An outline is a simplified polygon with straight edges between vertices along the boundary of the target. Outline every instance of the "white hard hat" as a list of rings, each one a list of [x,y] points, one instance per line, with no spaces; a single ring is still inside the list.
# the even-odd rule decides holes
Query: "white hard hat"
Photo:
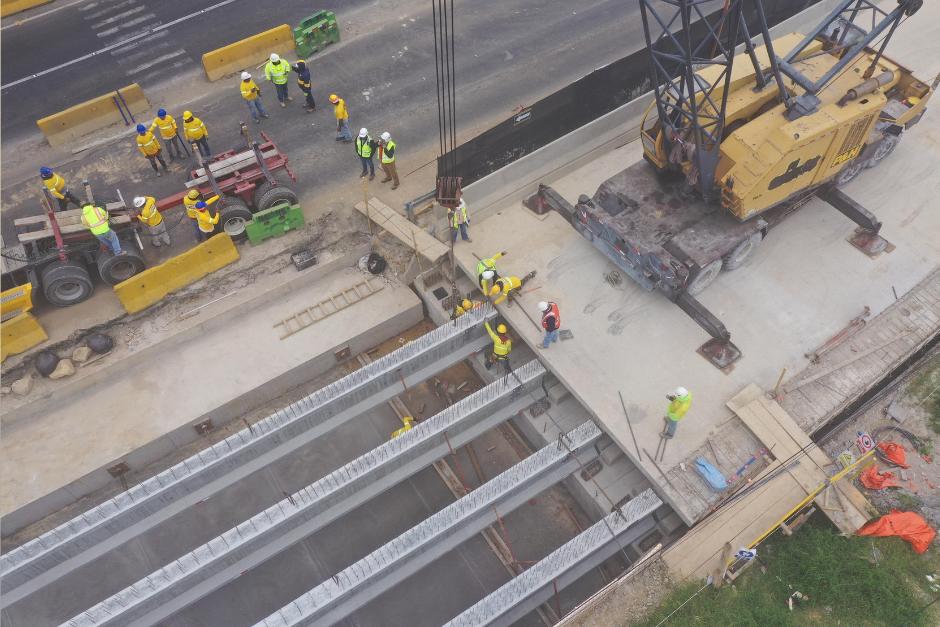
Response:
[[[381,134],[381,138],[383,141],[387,141],[391,140],[391,136],[389,132],[386,131]]]
[[[271,53],[269,59],[270,57],[270,61],[276,63],[280,61],[280,56],[276,53]]]
[[[482,273],[482,277],[487,280],[491,279],[495,276],[495,272],[491,270],[487,270]]]
[[[538,306],[539,311],[543,312],[549,309],[549,305],[548,303],[544,301],[540,301],[537,306]]]
[[[688,396],[689,393],[688,390],[683,387],[679,386],[681,387],[677,387],[674,391],[674,395],[678,398],[682,398]]]
[[[361,128],[358,135],[360,138],[364,138],[368,136],[368,132],[367,128],[363,127],[364,128]]]
[[[146,202],[146,198],[144,197],[138,196],[134,198],[133,203],[135,208],[139,208],[143,207]]]
[[[241,79],[243,80],[247,80],[251,79],[251,75],[249,72],[245,71],[241,73]]]

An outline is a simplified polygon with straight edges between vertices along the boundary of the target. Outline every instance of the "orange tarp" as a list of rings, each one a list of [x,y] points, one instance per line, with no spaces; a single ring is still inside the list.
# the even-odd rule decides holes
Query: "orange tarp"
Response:
[[[924,553],[929,547],[936,535],[936,531],[928,525],[924,518],[913,512],[902,512],[898,510],[894,510],[889,514],[883,516],[879,519],[866,524],[856,533],[861,536],[898,536],[910,543],[917,553]]]

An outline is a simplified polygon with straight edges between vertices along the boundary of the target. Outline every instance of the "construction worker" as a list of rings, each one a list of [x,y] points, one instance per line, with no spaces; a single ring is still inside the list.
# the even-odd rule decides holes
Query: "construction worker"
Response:
[[[507,372],[511,372],[509,360],[509,356],[512,349],[512,343],[510,338],[507,334],[507,328],[503,323],[499,323],[494,333],[487,320],[483,323],[490,337],[493,341],[493,349],[489,359],[485,364],[487,371],[492,367],[493,363],[501,363]]]
[[[195,203],[195,215],[199,231],[198,240],[200,242],[207,240],[214,234],[216,226],[219,222],[220,218],[220,210],[214,216],[209,212],[208,207],[220,199],[217,194],[206,201],[200,200]]]
[[[488,295],[491,299],[495,298],[493,305],[498,305],[504,301],[509,297],[511,291],[520,289],[528,277],[521,278],[514,276],[505,276],[499,278],[494,281],[492,286]]]
[[[158,111],[148,131],[152,133],[159,127],[160,137],[167,151],[168,155],[171,159],[182,158],[189,153],[184,148],[178,133],[178,127],[174,118],[161,108]]]
[[[246,71],[241,73],[240,92],[255,123],[260,124],[260,118],[269,118],[269,116],[263,108],[260,89],[253,80],[252,75]]]
[[[451,319],[455,319],[476,308],[481,306],[483,304],[478,301],[472,301],[469,299],[463,299],[461,303],[456,306],[451,316]]]
[[[82,203],[71,191],[66,185],[64,178],[48,167],[44,166],[40,168],[40,176],[49,192],[58,202],[58,211],[65,211],[70,201],[81,209]]]
[[[138,220],[147,226],[151,237],[151,242],[154,247],[159,247],[162,245],[171,246],[171,241],[162,215],[156,206],[156,199],[151,196],[145,197],[139,196],[134,198],[133,204],[138,211],[137,216]]]
[[[553,302],[542,301],[538,303],[538,308],[542,316],[541,324],[546,333],[542,343],[542,348],[547,349],[551,343],[557,342],[560,325],[560,313],[557,304]]]
[[[368,173],[370,181],[374,179],[375,175],[373,157],[376,142],[370,137],[366,128],[361,128],[355,143],[356,152],[360,159],[362,167],[360,178],[365,177]]]
[[[452,242],[456,242],[459,233],[463,241],[472,242],[468,235],[468,229],[469,221],[467,211],[467,206],[462,196],[456,208],[448,209],[448,217],[451,228]]]
[[[141,153],[147,158],[158,177],[162,176],[157,166],[158,160],[164,171],[168,171],[167,166],[161,155],[161,147],[159,142],[155,136],[142,124],[138,124],[136,128],[137,132],[137,146]]]
[[[282,107],[286,107],[286,102],[293,100],[288,94],[288,77],[291,67],[289,63],[283,60],[275,53],[271,53],[269,60],[265,67],[265,75],[266,79],[274,84],[279,102]]]
[[[97,206],[92,203],[86,203],[82,208],[82,212],[81,223],[90,230],[93,235],[103,244],[107,246],[113,255],[121,255],[125,254],[121,247],[119,239],[115,232],[110,228],[109,219],[109,215],[106,209]]]
[[[667,399],[670,403],[667,409],[667,414],[664,418],[666,425],[662,437],[666,438],[670,438],[674,437],[677,427],[679,421],[683,419],[691,404],[691,396],[688,390],[681,386],[676,388],[672,394],[667,395]]]
[[[392,432],[391,437],[393,439],[400,436],[409,431],[413,428],[414,419],[410,416],[404,416],[402,419],[403,426],[400,428]]]
[[[379,148],[380,162],[382,169],[385,174],[385,178],[381,182],[383,183],[393,181],[392,190],[397,189],[400,184],[397,172],[396,157],[396,149],[397,145],[391,137],[388,131],[382,133],[380,137]]]
[[[306,96],[305,105],[305,110],[309,113],[316,110],[316,104],[312,92],[311,74],[309,69],[304,61],[299,61],[291,67],[297,75],[297,82],[300,89]]]
[[[489,287],[492,281],[499,277],[495,261],[508,254],[504,251],[496,254],[489,258],[480,260],[476,268],[479,283],[482,293],[485,295],[489,293]],[[488,272],[492,273],[487,276],[483,275]]]
[[[334,105],[334,114],[337,121],[337,135],[335,140],[349,143],[353,140],[349,124],[349,113],[344,100],[335,94],[330,94],[329,101]]]
[[[184,129],[184,134],[187,141],[196,144],[201,155],[205,158],[210,158],[211,152],[208,143],[208,133],[205,124],[190,111],[184,111],[183,115]]]

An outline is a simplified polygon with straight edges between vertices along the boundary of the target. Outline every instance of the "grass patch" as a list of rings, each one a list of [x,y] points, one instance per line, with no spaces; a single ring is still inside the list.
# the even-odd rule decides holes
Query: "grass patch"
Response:
[[[759,555],[769,569],[764,575],[757,564],[736,581],[735,587],[727,585],[718,590],[707,588],[670,618],[666,625],[760,626],[765,627],[809,625],[820,626],[834,625],[927,627],[940,623],[939,603],[922,610],[935,594],[930,592],[925,575],[937,572],[940,563],[934,546],[925,555],[916,555],[908,544],[897,538],[843,538],[817,513],[812,521],[790,538],[776,534],[760,548]],[[693,594],[702,584],[697,582],[675,589],[650,616],[638,624],[653,627]],[[811,598],[799,603],[791,613],[785,601],[795,589]]]
[[[927,422],[929,426],[935,433],[940,434],[940,388],[940,355],[928,361],[921,372],[911,382],[906,392],[909,399],[915,403],[921,403],[927,414]]]

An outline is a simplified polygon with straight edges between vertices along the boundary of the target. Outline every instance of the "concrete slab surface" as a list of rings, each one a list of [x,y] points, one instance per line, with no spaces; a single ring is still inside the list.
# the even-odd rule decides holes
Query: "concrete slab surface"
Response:
[[[794,373],[807,364],[804,355],[843,327],[867,304],[876,315],[894,301],[893,289],[903,295],[940,264],[940,214],[930,210],[940,189],[940,175],[923,155],[934,153],[940,140],[940,125],[931,111],[920,126],[913,128],[892,156],[875,169],[867,171],[845,189],[848,194],[875,212],[884,223],[882,234],[898,248],[872,260],[845,242],[856,226],[822,201],[813,201],[771,232],[748,265],[718,278],[699,299],[727,325],[744,356],[728,374],[720,372],[694,352],[708,337],[693,321],[659,294],[648,293],[627,279],[615,288],[603,278],[614,267],[556,213],[538,217],[516,201],[501,206],[494,216],[474,225],[473,244],[458,243],[455,249],[460,265],[471,274],[477,258],[503,250],[510,253],[497,264],[503,274],[540,273],[519,299],[531,317],[539,300],[554,300],[560,304],[564,326],[574,332],[575,340],[559,343],[540,353],[543,362],[593,414],[654,484],[662,483],[659,473],[647,459],[638,460],[616,392],[623,392],[639,445],[655,451],[667,402],[664,396],[680,384],[693,392],[693,405],[660,465],[667,470],[703,444],[731,414],[723,404],[750,381],[771,389],[784,366]],[[600,182],[642,158],[640,142],[633,142],[557,180],[551,185],[572,203],[580,193],[593,194]],[[918,30],[908,26],[895,58],[909,60],[926,77],[940,69],[940,54],[925,60],[923,49],[935,49],[940,22],[918,14]],[[661,485],[660,489],[688,523],[693,522],[708,506]],[[522,339],[533,345],[541,334],[518,308],[501,305],[502,312]]]

